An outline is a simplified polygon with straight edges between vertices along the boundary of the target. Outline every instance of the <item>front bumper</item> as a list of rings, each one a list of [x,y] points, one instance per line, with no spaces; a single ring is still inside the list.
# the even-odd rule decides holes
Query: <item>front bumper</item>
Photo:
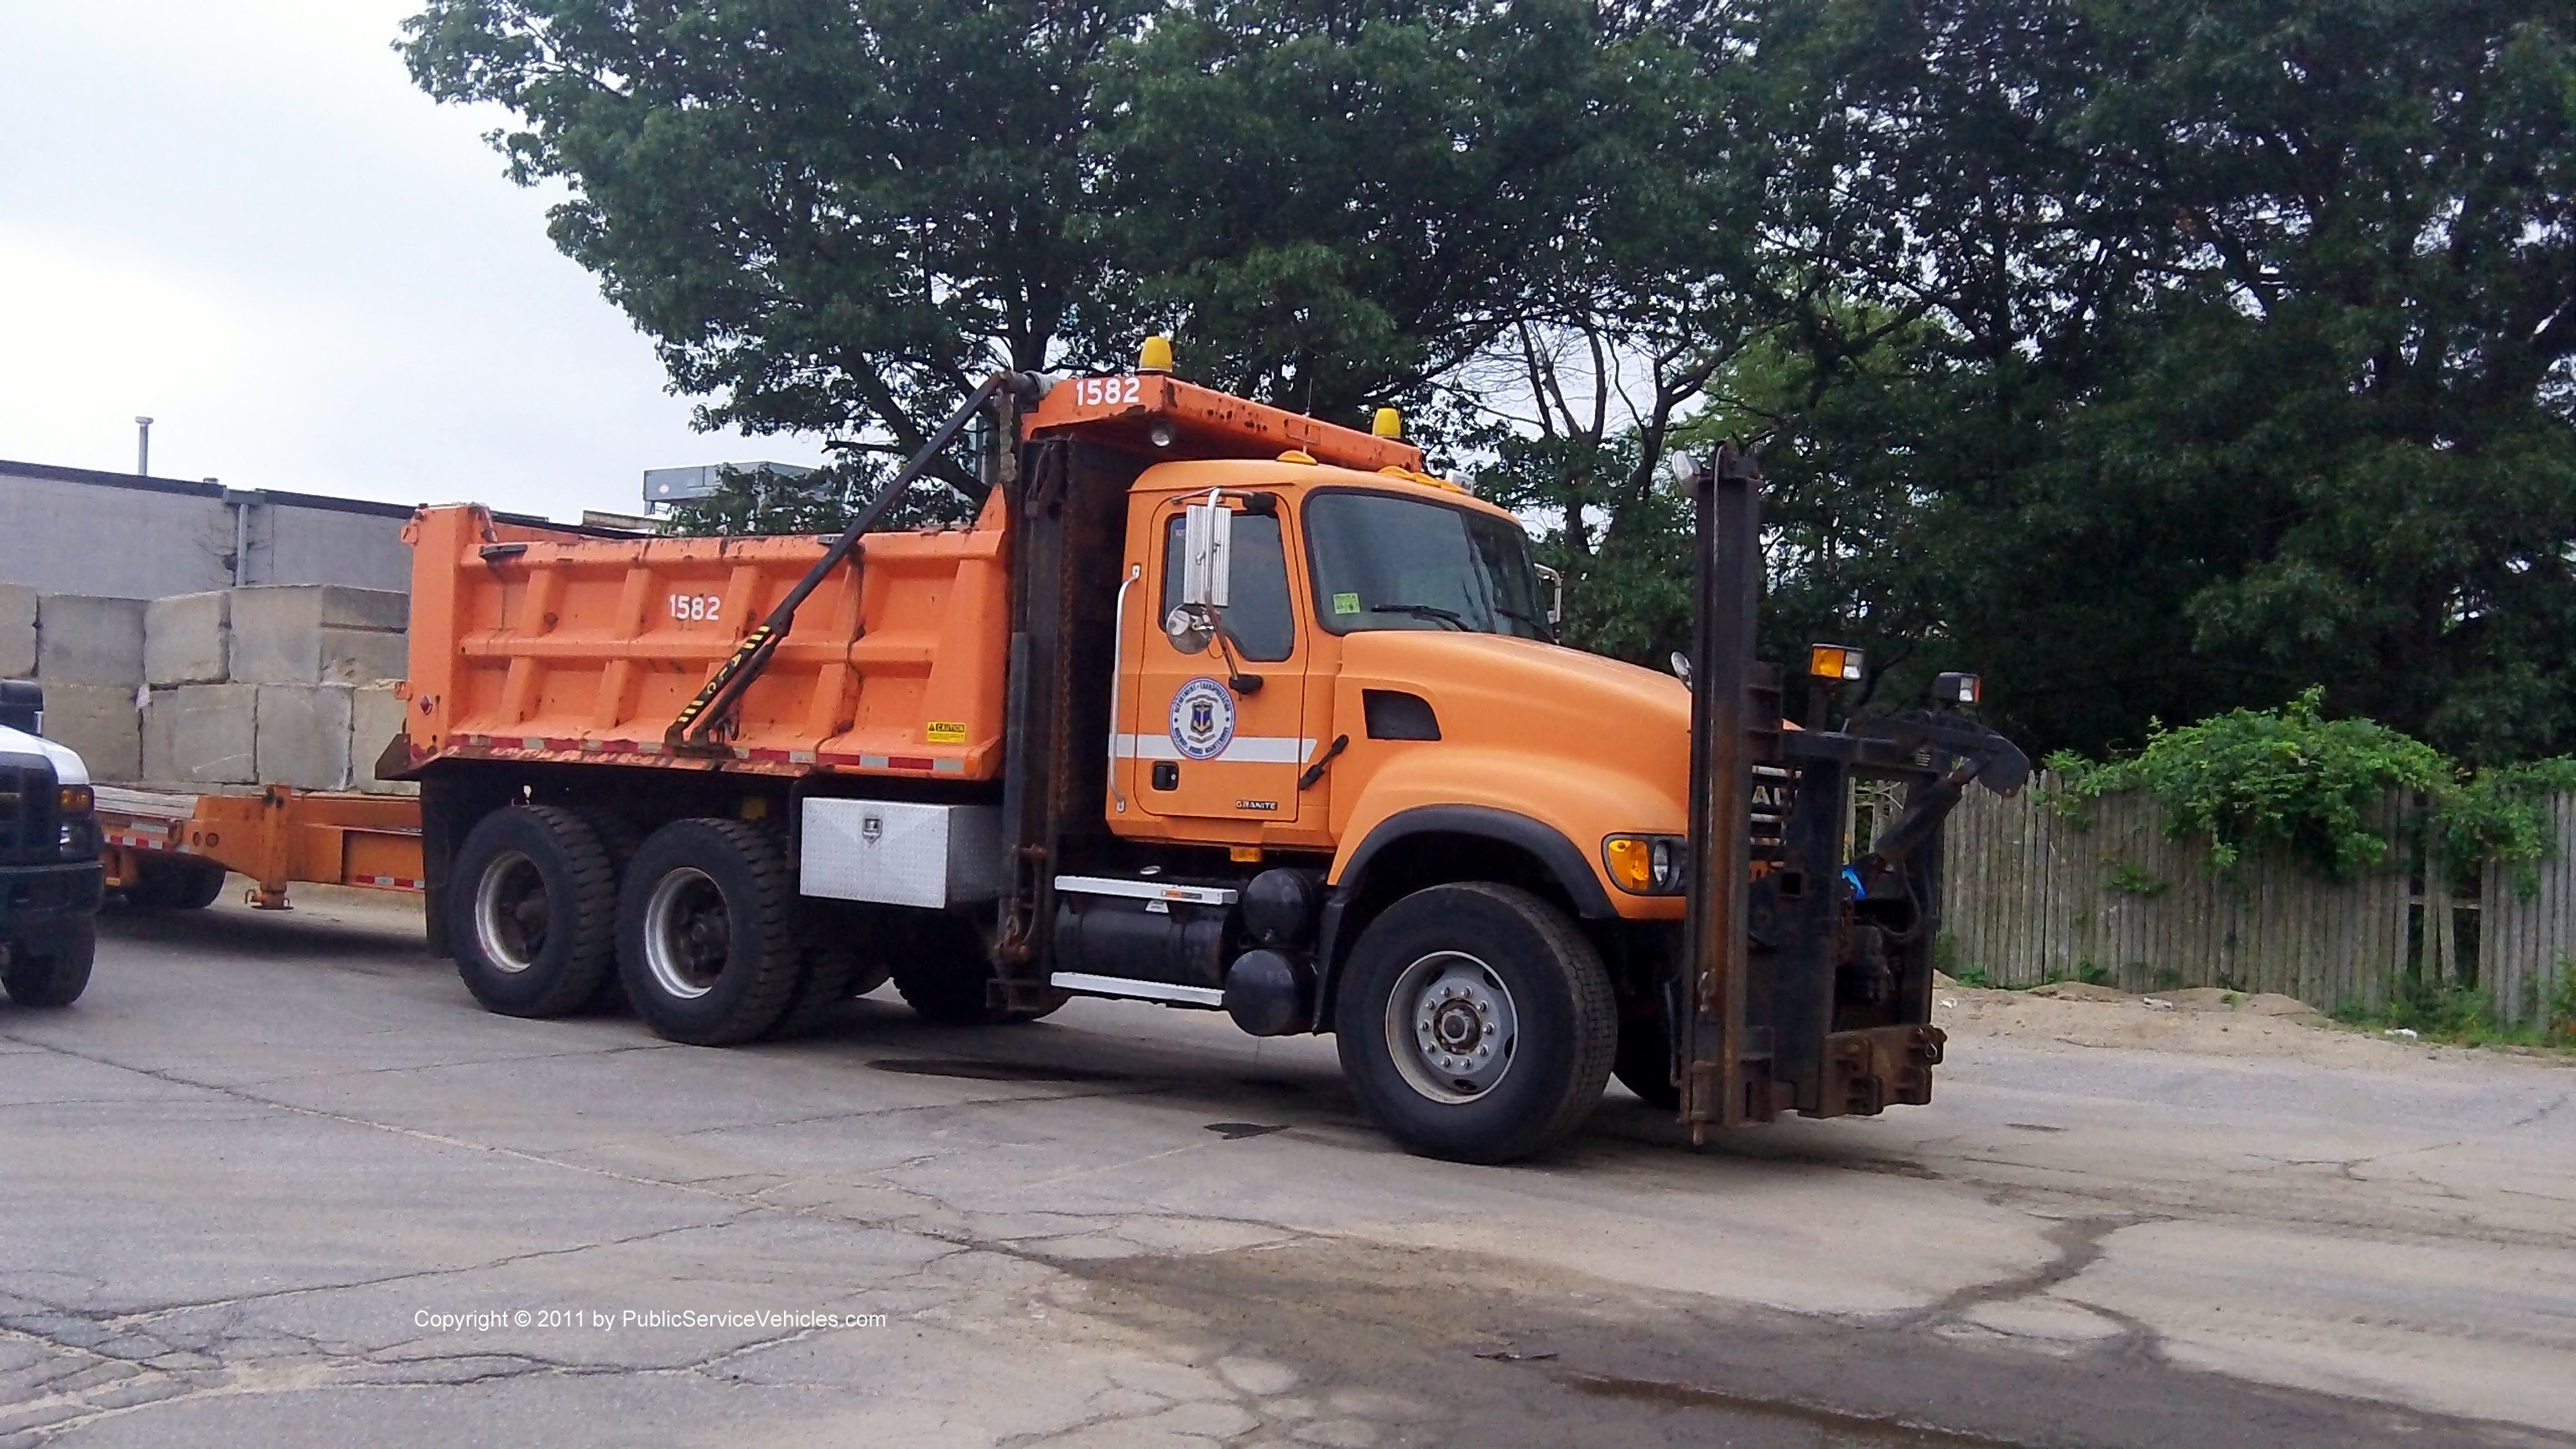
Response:
[[[99,911],[103,902],[105,871],[101,861],[89,860],[40,865],[0,866],[0,939],[42,939]]]

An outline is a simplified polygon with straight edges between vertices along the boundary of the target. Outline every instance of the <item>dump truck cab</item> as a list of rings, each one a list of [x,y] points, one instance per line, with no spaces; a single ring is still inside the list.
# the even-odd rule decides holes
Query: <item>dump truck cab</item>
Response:
[[[845,997],[891,978],[914,1009],[946,1023],[1031,1021],[1077,994],[1224,1011],[1251,1034],[1331,1033],[1360,1102],[1408,1148],[1467,1161],[1526,1157],[1577,1126],[1612,1074],[1701,1130],[1796,1111],[1825,1117],[1927,1099],[1942,1040],[1929,1021],[1940,819],[1967,784],[2018,785],[2019,753],[1956,712],[1919,711],[1839,729],[1784,729],[1777,673],[1751,660],[1759,479],[1731,453],[1702,474],[1700,668],[1691,683],[1556,643],[1557,594],[1514,516],[1431,472],[1390,413],[1363,433],[1183,381],[1151,350],[1137,372],[1067,379],[1004,373],[984,385],[840,537],[603,540],[503,523],[477,507],[425,509],[416,523],[410,726],[382,766],[419,779],[432,936],[487,1007],[532,1016],[581,1009],[617,980],[644,1020],[670,1038],[715,1045],[808,1028]],[[965,529],[877,532],[885,505],[987,408],[994,413],[980,515]],[[1847,789],[1870,774],[1904,783],[1908,816],[1875,842],[1848,840]]]
[[[1119,613],[1118,707],[1104,816],[1124,839],[1329,860],[1327,882],[1340,883],[1398,841],[1428,834],[1471,835],[1526,855],[1527,878],[1589,913],[1678,921],[1679,898],[1620,894],[1601,856],[1603,841],[1622,835],[1678,837],[1685,829],[1689,697],[1677,678],[1561,647],[1521,524],[1506,512],[1428,476],[1378,474],[1302,460],[1168,463],[1146,470],[1129,491],[1126,548],[1129,602]],[[1191,510],[1224,514],[1229,589],[1222,605],[1197,604],[1187,588]]]

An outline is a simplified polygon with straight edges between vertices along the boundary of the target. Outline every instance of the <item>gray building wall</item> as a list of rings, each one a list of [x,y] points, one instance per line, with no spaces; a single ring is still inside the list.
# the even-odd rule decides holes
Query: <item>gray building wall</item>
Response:
[[[0,582],[23,584],[45,592],[144,600],[233,586],[236,509],[220,485],[0,461]],[[408,592],[412,558],[399,533],[413,510],[404,506],[263,491],[249,496],[245,578],[247,584],[325,584]]]

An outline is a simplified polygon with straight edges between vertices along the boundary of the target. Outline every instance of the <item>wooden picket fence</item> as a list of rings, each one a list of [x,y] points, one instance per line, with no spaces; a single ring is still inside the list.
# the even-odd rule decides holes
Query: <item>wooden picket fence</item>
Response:
[[[2349,1003],[2379,1008],[2405,974],[2484,990],[2507,1024],[2544,1014],[2576,945],[2576,796],[2550,802],[2556,852],[2537,866],[2537,889],[2522,891],[2510,871],[2490,866],[2477,898],[2455,898],[2393,825],[2387,867],[2338,883],[2284,860],[2248,860],[2224,877],[2212,874],[2205,845],[2167,839],[2159,806],[2133,794],[2092,800],[2072,819],[2047,802],[2051,781],[2043,774],[2015,798],[1975,791],[1950,818],[1945,855],[1945,958],[1955,969],[1977,969],[1997,985],[2026,986],[2053,980],[2097,980],[2135,993],[2203,986],[2291,995],[2325,1010]],[[2402,801],[2392,801],[2385,818],[2402,819]]]

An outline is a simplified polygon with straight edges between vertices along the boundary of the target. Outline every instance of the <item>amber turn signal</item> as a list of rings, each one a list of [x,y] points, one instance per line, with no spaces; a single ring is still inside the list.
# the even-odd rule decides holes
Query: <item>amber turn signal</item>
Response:
[[[1864,655],[1862,651],[1841,646],[1811,645],[1809,674],[1817,678],[1857,683],[1863,677]]]
[[[1614,884],[1627,893],[1639,895],[1666,895],[1678,893],[1685,887],[1687,840],[1680,836],[1617,836],[1607,837],[1603,843],[1603,861]]]

